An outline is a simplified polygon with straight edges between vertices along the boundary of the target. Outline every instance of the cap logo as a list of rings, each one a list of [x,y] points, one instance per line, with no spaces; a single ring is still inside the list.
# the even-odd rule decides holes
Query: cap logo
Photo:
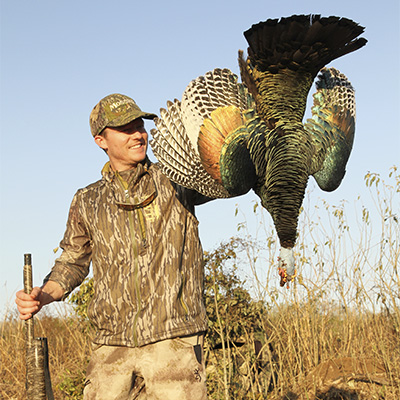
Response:
[[[109,105],[111,111],[112,111],[117,108],[121,106],[122,105],[127,104],[131,104],[135,105],[135,104],[132,100],[126,99],[118,101],[117,101]]]

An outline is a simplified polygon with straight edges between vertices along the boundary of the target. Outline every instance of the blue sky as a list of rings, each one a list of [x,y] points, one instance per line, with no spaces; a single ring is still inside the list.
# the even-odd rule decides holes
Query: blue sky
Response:
[[[0,304],[2,309],[13,300],[15,291],[22,286],[23,253],[32,252],[35,284],[40,284],[56,257],[53,253],[63,235],[70,202],[76,190],[99,179],[106,156],[94,143],[89,130],[88,115],[99,99],[110,93],[119,92],[133,97],[144,110],[157,113],[170,100],[180,97],[187,84],[193,79],[216,67],[226,67],[238,74],[237,50],[247,48],[243,32],[253,24],[270,18],[309,13],[348,17],[366,27],[364,35],[369,41],[365,47],[330,64],[345,73],[356,89],[357,126],[355,143],[343,184],[333,193],[312,192],[333,204],[365,194],[364,175],[369,171],[387,175],[391,166],[400,164],[399,93],[399,30],[400,20],[398,0],[386,0],[370,3],[360,0],[327,2],[317,1],[215,1],[190,2],[186,1],[98,1],[1,0],[1,58],[0,115],[1,127],[0,158],[1,165],[0,242]],[[200,221],[200,234],[204,249],[211,249],[221,241],[236,234],[240,217],[234,217],[236,204],[251,217],[252,202],[257,198],[249,194],[240,198],[216,201],[198,208],[197,215]],[[150,121],[146,126],[149,132],[153,126]]]

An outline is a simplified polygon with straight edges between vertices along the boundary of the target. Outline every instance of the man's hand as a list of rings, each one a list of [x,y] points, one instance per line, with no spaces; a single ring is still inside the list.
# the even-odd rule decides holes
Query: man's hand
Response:
[[[34,315],[39,312],[44,305],[60,300],[64,294],[64,291],[59,284],[53,281],[48,281],[42,288],[38,287],[33,288],[31,294],[26,294],[22,289],[16,293],[16,298],[15,302],[20,313],[19,317],[22,320],[26,320],[30,318]]]

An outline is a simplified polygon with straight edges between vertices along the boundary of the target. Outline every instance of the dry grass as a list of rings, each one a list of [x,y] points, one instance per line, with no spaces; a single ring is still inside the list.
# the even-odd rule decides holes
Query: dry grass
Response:
[[[251,353],[243,348],[231,349],[230,358],[232,364],[239,360],[240,368],[232,371],[233,375],[229,380],[231,398],[261,399],[267,397],[268,386],[275,381],[268,395],[268,399],[400,399],[400,349],[399,328],[392,316],[383,314],[342,314],[337,311],[326,309],[323,313],[315,311],[315,305],[307,304],[292,305],[269,314],[266,330],[266,344],[272,343],[272,352],[265,346],[262,353],[263,361],[251,357]],[[37,325],[37,335],[48,337],[50,353],[50,368],[55,399],[80,398],[85,368],[90,354],[89,340],[76,319],[43,317]],[[1,331],[0,399],[25,399],[25,337],[22,323],[14,319],[3,322]],[[219,349],[216,359],[210,359],[208,368],[213,380],[221,371],[221,354]],[[224,386],[215,386],[210,398],[225,399]],[[262,365],[265,370],[255,374],[249,371],[254,364]],[[330,372],[326,360],[333,360],[339,367]],[[353,365],[357,360],[366,364],[364,369]]]
[[[232,375],[228,377],[229,387],[229,396],[225,395],[222,374],[222,350],[218,350],[210,363],[213,368],[209,370],[214,374],[219,373],[219,384],[215,384],[216,376],[210,376],[215,389],[210,397],[216,399],[302,399],[400,399],[400,343],[399,328],[392,315],[368,313],[360,314],[356,311],[346,314],[334,309],[317,310],[314,304],[306,302],[284,307],[269,314],[266,324],[263,351],[257,360],[253,351],[245,351],[241,348],[233,348],[229,350]],[[258,372],[253,371],[258,367]]]
[[[82,324],[77,318],[66,316],[53,317],[44,316],[35,319],[35,337],[47,337],[49,349],[49,359],[50,371],[55,399],[65,399],[76,398],[75,393],[81,393],[84,375],[90,352],[90,337],[83,329]],[[1,332],[0,343],[1,355],[0,378],[0,399],[26,399],[25,384],[25,337],[24,324],[15,317],[9,317],[1,323]]]
[[[277,277],[275,268],[264,268],[275,263],[278,246],[272,231],[263,238],[262,252],[254,245],[246,249],[245,265],[254,298],[263,302],[268,312],[261,317],[262,329],[245,337],[245,346],[229,343],[221,350],[208,348],[209,395],[211,399],[313,399],[381,399],[396,400],[400,398],[400,281],[399,274],[400,246],[399,205],[400,179],[394,168],[389,178],[394,182],[386,185],[378,176],[370,174],[365,179],[375,203],[375,212],[361,204],[353,222],[348,221],[346,206],[332,207],[323,202],[316,212],[303,212],[300,221],[300,242],[297,246],[297,256],[300,273],[296,283],[288,290],[276,289]],[[90,352],[89,337],[85,326],[75,317],[56,317],[42,316],[36,325],[36,335],[48,337],[52,381],[56,399],[79,399],[82,387],[83,376]],[[1,325],[0,399],[25,399],[25,357],[23,324],[14,316],[9,316]],[[263,347],[257,358],[253,346],[255,338]],[[328,217],[322,222],[319,218],[324,210]],[[378,227],[370,221],[379,219]],[[262,226],[269,225],[262,221]]]

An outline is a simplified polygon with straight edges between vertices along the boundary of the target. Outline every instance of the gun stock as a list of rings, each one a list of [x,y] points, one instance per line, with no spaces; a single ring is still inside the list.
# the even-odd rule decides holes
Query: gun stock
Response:
[[[48,360],[48,351],[47,338],[35,338],[34,333],[34,318],[32,317],[25,322],[26,326],[26,382],[27,400],[54,400],[51,383]],[[30,294],[33,288],[32,277],[32,271],[31,254],[24,254],[24,269],[23,276],[25,293]]]

